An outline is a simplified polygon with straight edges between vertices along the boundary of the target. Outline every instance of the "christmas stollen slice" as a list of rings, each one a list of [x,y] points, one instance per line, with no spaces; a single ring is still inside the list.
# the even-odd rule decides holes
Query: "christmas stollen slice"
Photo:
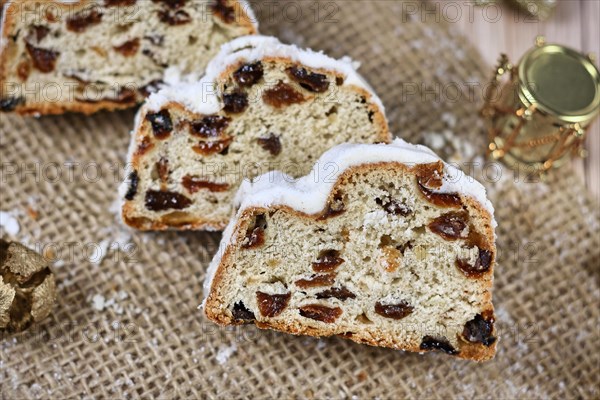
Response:
[[[170,67],[186,73],[202,73],[208,61],[218,53],[221,45],[237,37],[257,33],[257,28],[251,10],[246,3],[235,0],[82,0],[78,1],[34,0],[7,1],[3,7],[0,46],[0,111],[13,111],[23,114],[56,114],[68,111],[90,113],[103,109],[117,109],[130,107],[140,102],[151,92],[161,85],[165,71]]]
[[[207,67],[207,75],[199,81],[192,82],[182,81],[151,95],[139,114],[131,143],[126,181],[122,187],[123,206],[122,215],[126,224],[141,229],[224,229],[232,214],[232,200],[243,178],[251,178],[271,170],[282,170],[295,178],[306,174],[320,155],[328,149],[343,142],[360,143],[389,142],[391,138],[381,102],[357,72],[349,59],[335,60],[323,54],[283,44],[273,37],[250,36],[237,39],[225,45],[219,54]]]
[[[399,139],[388,145],[342,144],[324,154],[309,175],[295,181],[281,173],[271,173],[243,183],[236,200],[239,210],[225,231],[219,251],[210,265],[205,283],[204,311],[210,320],[223,325],[248,323],[288,333],[316,336],[338,335],[359,343],[418,352],[439,351],[462,358],[480,361],[492,358],[495,354],[496,336],[491,292],[496,254],[493,209],[479,183],[442,161],[426,147],[411,145]]]

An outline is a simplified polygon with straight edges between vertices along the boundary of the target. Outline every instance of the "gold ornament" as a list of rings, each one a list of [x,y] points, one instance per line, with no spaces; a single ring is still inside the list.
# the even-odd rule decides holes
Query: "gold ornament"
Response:
[[[50,314],[56,299],[56,289],[55,278],[46,261],[42,256],[18,243],[10,242],[0,239],[0,331],[17,332],[25,330],[35,322],[39,322]]]
[[[534,48],[524,55],[517,66],[513,66],[505,55],[501,55],[492,80],[484,95],[484,105],[480,114],[485,118],[490,138],[489,151],[493,158],[502,160],[514,167],[524,166],[540,173],[561,165],[568,159],[569,154],[582,156],[585,137],[587,129],[600,111],[600,73],[590,58],[570,48],[553,44],[546,44],[543,37],[538,37]]]

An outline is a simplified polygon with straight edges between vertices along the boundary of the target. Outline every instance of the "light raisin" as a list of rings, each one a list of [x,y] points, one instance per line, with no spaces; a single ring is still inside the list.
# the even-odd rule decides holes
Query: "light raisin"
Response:
[[[276,156],[280,154],[282,149],[281,143],[279,137],[272,133],[271,133],[266,137],[257,138],[257,142],[264,150],[268,151],[271,155]]]
[[[202,189],[206,189],[212,192],[221,192],[225,191],[229,189],[229,184],[225,183],[220,183],[212,182],[195,176],[187,175],[182,178],[182,185],[192,194],[197,192]]]
[[[233,138],[228,138],[216,141],[204,142],[200,142],[192,147],[193,151],[199,154],[204,155],[209,155],[219,153],[223,154],[227,149],[233,140]]]
[[[147,136],[145,136],[141,141],[138,146],[135,152],[135,156],[139,156],[143,155],[149,151],[153,148],[154,148],[154,144],[151,139]]]
[[[319,275],[314,275],[310,278],[304,279],[300,279],[295,282],[296,286],[303,289],[308,288],[316,287],[329,286],[333,285],[335,281],[336,274],[323,274]]]
[[[322,221],[327,219],[333,217],[339,216],[345,212],[345,208],[341,194],[335,194],[332,201],[328,203],[325,209],[321,215],[317,219],[318,221]]]
[[[23,82],[27,80],[30,74],[31,69],[31,65],[29,61],[25,60],[25,61],[20,62],[17,67],[17,75],[20,79]]]
[[[432,350],[439,350],[451,355],[455,355],[459,353],[446,339],[436,338],[428,335],[424,336],[420,345],[420,349],[429,351]]]
[[[161,211],[173,209],[178,210],[184,209],[188,207],[192,204],[192,200],[182,194],[175,192],[167,191],[147,190],[145,197],[145,204],[146,208],[152,211]]]
[[[59,52],[35,47],[29,43],[26,43],[26,47],[27,51],[31,58],[33,62],[33,66],[38,70],[43,73],[47,73],[52,72],[55,68],[56,61],[60,54]]]
[[[162,140],[168,138],[170,134],[173,129],[173,125],[169,111],[165,109],[158,112],[147,114],[145,118],[151,123],[152,128],[155,138]]]
[[[131,57],[135,55],[138,51],[140,46],[140,41],[139,37],[131,40],[127,41],[120,45],[114,47],[114,50],[121,54],[125,57]]]
[[[465,212],[449,212],[438,217],[431,221],[428,226],[430,230],[447,240],[455,240],[466,237],[464,232],[468,225],[468,214]]]
[[[307,71],[305,68],[294,66],[296,67],[290,67],[286,69],[288,76],[292,79],[296,81],[305,89],[312,92],[320,93],[324,92],[328,89],[329,85],[329,81],[326,75]]]
[[[265,241],[265,229],[267,225],[265,215],[257,215],[254,224],[247,230],[246,237],[241,247],[245,249],[250,249],[259,247],[263,245]]]
[[[258,306],[260,313],[264,317],[275,317],[282,313],[288,305],[291,297],[291,293],[279,294],[268,294],[257,290],[256,294]]]
[[[306,305],[299,308],[299,312],[301,316],[311,319],[327,323],[334,323],[342,314],[342,309],[338,307],[329,307],[318,304],[309,304],[311,305]]]
[[[301,93],[296,90],[290,85],[280,80],[273,88],[268,89],[263,93],[262,98],[265,103],[275,108],[282,108],[290,105],[304,102],[306,99]]]
[[[83,32],[90,27],[98,24],[101,22],[103,14],[95,8],[91,8],[93,9],[85,10],[75,14],[67,19],[66,24],[67,29],[70,31],[79,33]]]
[[[397,320],[405,318],[413,312],[414,307],[404,301],[399,302],[394,304],[384,304],[379,301],[375,303],[375,312],[380,315],[384,317],[393,319]]]
[[[233,77],[240,87],[250,87],[257,83],[263,77],[264,73],[262,62],[258,61],[250,64],[244,64],[233,73]]]
[[[169,175],[169,170],[168,161],[165,157],[161,157],[157,163],[155,165],[158,176],[161,183],[161,187],[166,185],[168,181]]]
[[[346,261],[340,257],[340,251],[331,249],[321,251],[318,256],[316,261],[312,263],[312,267],[315,272],[330,272],[334,270],[341,264]]]

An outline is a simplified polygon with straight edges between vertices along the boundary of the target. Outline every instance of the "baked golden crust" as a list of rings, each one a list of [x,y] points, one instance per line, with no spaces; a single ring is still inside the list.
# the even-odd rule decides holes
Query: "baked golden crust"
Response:
[[[215,323],[222,325],[233,325],[247,323],[235,319],[223,311],[228,308],[222,296],[228,289],[225,283],[227,275],[233,273],[233,264],[236,259],[236,254],[244,240],[244,236],[255,217],[261,214],[273,213],[279,210],[311,223],[316,223],[327,211],[327,206],[320,212],[315,214],[307,214],[284,205],[272,205],[267,208],[261,207],[250,207],[243,210],[236,219],[231,238],[224,248],[219,249],[223,252],[213,277],[204,306],[205,315]],[[414,341],[409,344],[399,345],[397,341],[374,328],[345,333],[338,332],[335,326],[318,328],[293,321],[272,319],[254,320],[255,325],[262,329],[272,329],[286,333],[319,337],[336,335],[363,344],[417,352],[423,352],[418,341]],[[485,305],[485,310],[494,322],[492,299],[493,272],[496,262],[495,234],[493,227],[493,217],[486,208],[473,198],[460,194],[462,205],[480,219],[477,227],[485,237],[492,255],[489,270],[476,278],[482,293],[481,303]],[[419,167],[410,167],[401,163],[386,163],[364,164],[349,168],[338,178],[329,195],[327,204],[333,201],[336,192],[345,185],[352,176],[380,168],[392,168],[416,175]],[[478,361],[489,360],[495,356],[497,340],[488,346],[481,343],[470,343],[458,334],[459,345],[457,357]],[[492,334],[497,334],[494,327]]]

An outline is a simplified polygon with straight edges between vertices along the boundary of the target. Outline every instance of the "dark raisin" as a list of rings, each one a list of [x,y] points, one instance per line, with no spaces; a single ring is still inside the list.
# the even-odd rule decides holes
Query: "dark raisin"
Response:
[[[38,43],[40,42],[49,34],[50,30],[49,28],[44,26],[39,25],[35,25],[31,27],[26,39],[29,42]]]
[[[162,22],[171,26],[176,26],[186,24],[191,22],[191,17],[186,11],[182,10],[168,10],[164,9],[158,11],[159,20]]]
[[[192,200],[185,196],[179,193],[167,191],[147,190],[145,198],[145,204],[146,208],[152,211],[162,211],[172,209],[180,210],[188,207],[192,204]]]
[[[338,307],[329,307],[317,304],[309,304],[311,305],[306,305],[299,308],[299,312],[301,316],[311,319],[327,323],[331,323],[335,322],[338,317],[342,315],[342,309]]]
[[[377,204],[383,208],[387,213],[395,215],[407,216],[412,213],[412,210],[405,204],[393,199],[385,200],[385,201],[377,197],[375,200]]]
[[[332,201],[327,204],[326,208],[322,214],[316,219],[320,221],[325,220],[332,217],[338,216],[345,212],[345,207],[341,195],[335,195]]]
[[[225,191],[229,189],[229,184],[225,183],[219,183],[213,182],[189,175],[185,175],[182,180],[182,185],[192,194],[197,192],[202,189],[206,189],[212,192],[221,192]]]
[[[430,230],[447,240],[456,240],[462,238],[466,238],[464,231],[468,225],[468,214],[465,212],[449,212],[438,217],[431,221],[428,226]]]
[[[129,186],[127,191],[125,195],[125,199],[130,201],[133,200],[137,192],[139,181],[139,177],[137,173],[137,171],[132,171],[129,175]]]
[[[331,274],[314,275],[310,278],[297,280],[295,283],[297,287],[304,288],[310,288],[315,287],[330,286],[334,284],[335,280],[336,274],[333,273]]]
[[[246,308],[246,307],[242,301],[239,301],[234,304],[232,311],[233,318],[237,321],[249,322],[255,320],[255,316],[253,312]]]
[[[135,4],[137,0],[104,0],[104,3],[106,7],[125,6],[131,6]]]
[[[145,118],[151,123],[152,129],[155,137],[161,140],[168,138],[170,134],[173,129],[173,126],[169,111],[165,109],[155,113],[151,113],[147,114]]]
[[[134,38],[136,39],[129,40],[118,46],[115,46],[114,49],[117,52],[121,54],[125,57],[131,57],[135,55],[138,51],[140,46],[140,39],[138,38]]]
[[[420,345],[420,350],[440,350],[448,354],[453,355],[458,354],[458,351],[445,339],[441,339],[435,338],[431,336],[424,336]]]
[[[101,22],[103,14],[95,8],[91,8],[93,9],[85,10],[75,14],[67,19],[66,24],[67,30],[75,32],[80,33],[84,31],[88,28],[95,25],[99,24]]]
[[[498,339],[492,335],[494,327],[494,319],[492,315],[489,319],[484,318],[481,314],[477,314],[473,320],[468,321],[465,325],[462,335],[467,341],[474,343],[481,343],[489,347]]]
[[[326,75],[322,74],[314,73],[308,71],[304,68],[300,67],[290,67],[285,70],[290,78],[296,81],[305,89],[312,92],[320,93],[324,92],[328,89],[329,85],[329,81]]]
[[[263,93],[262,98],[265,103],[276,108],[282,108],[290,105],[304,102],[306,100],[304,96],[290,85],[280,80],[273,88],[268,89]]]
[[[187,0],[151,0],[155,3],[160,3],[169,8],[174,9],[178,9],[184,6]]]
[[[258,306],[260,313],[263,317],[275,317],[282,313],[287,306],[291,297],[291,293],[281,294],[269,294],[259,291],[256,292]]]
[[[166,158],[162,157],[159,160],[155,165],[158,176],[161,183],[161,186],[166,185],[167,181],[168,183],[169,173],[168,161]]]
[[[192,147],[195,152],[202,155],[209,155],[219,153],[223,154],[227,149],[233,140],[233,138],[228,138],[216,141],[206,142],[200,142],[196,145]]]
[[[336,79],[336,85],[339,86],[343,85],[344,83],[344,78],[339,76],[337,76]]]
[[[26,48],[28,53],[32,59],[34,67],[41,72],[46,73],[52,72],[54,70],[57,58],[60,54],[59,52],[40,48],[38,48],[26,42]]]
[[[478,277],[488,271],[491,265],[492,255],[491,251],[479,248],[478,249],[478,255],[473,266],[466,260],[460,258],[456,260],[456,264],[459,269],[468,277]]]
[[[280,154],[282,149],[281,143],[279,137],[272,133],[269,133],[269,136],[265,137],[257,138],[257,142],[264,150],[268,151],[271,155],[276,156]]]
[[[331,288],[320,292],[316,294],[316,299],[321,299],[336,298],[343,301],[347,299],[352,299],[356,298],[356,295],[343,286],[338,288]]]
[[[164,42],[164,37],[163,35],[155,34],[152,34],[144,36],[144,39],[150,41],[151,44],[155,46],[162,46]]]
[[[266,219],[264,215],[257,215],[254,224],[247,231],[245,240],[241,247],[245,249],[255,248],[260,246],[264,244],[265,240],[264,233],[265,228],[266,230],[267,224]]]
[[[432,191],[428,189],[418,180],[418,186],[420,191],[427,200],[436,205],[442,207],[449,207],[458,208],[462,206],[462,202],[458,194],[450,193],[437,193]]]
[[[235,22],[236,17],[235,13],[235,9],[232,7],[227,5],[227,0],[214,0],[210,7],[214,15],[218,17],[223,21],[227,23],[231,23]]]
[[[152,93],[154,93],[158,91],[164,84],[164,83],[161,79],[157,79],[149,82],[145,85],[139,88],[139,92],[145,97],[147,97]]]
[[[375,312],[380,315],[384,317],[398,320],[404,318],[412,313],[415,308],[403,300],[395,304],[383,304],[380,302],[376,302],[375,307]]]
[[[222,116],[215,115],[205,117],[198,121],[195,121],[190,124],[191,130],[191,134],[200,136],[208,138],[209,137],[217,137],[221,135],[228,126],[231,120],[230,118]]]
[[[240,68],[233,73],[233,77],[240,87],[250,87],[255,84],[263,77],[264,73],[262,64],[260,61],[254,62],[256,63],[242,65]]]
[[[315,272],[330,272],[334,270],[341,264],[346,260],[339,257],[340,254],[338,250],[331,250],[324,250],[320,252],[316,261],[312,263],[312,267]]]
[[[9,98],[0,99],[0,111],[9,112],[15,110],[17,106],[24,103],[24,98],[22,97],[7,97]]]
[[[247,94],[237,90],[228,94],[224,94],[223,98],[224,106],[224,110],[228,113],[234,113],[236,114],[244,112],[248,106],[248,101]]]

